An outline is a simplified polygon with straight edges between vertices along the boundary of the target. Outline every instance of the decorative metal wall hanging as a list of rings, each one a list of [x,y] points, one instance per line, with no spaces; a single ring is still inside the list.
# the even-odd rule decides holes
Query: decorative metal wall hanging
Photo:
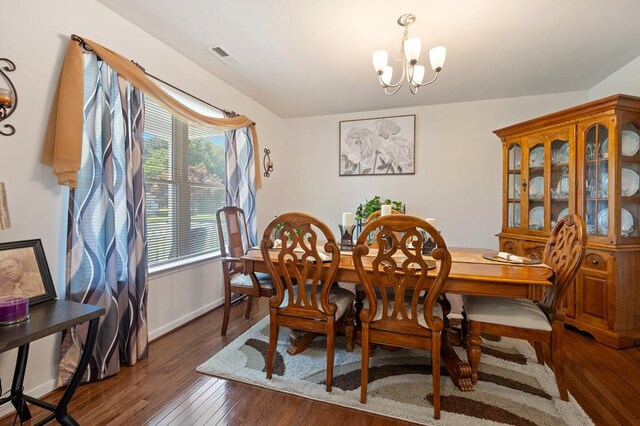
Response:
[[[15,71],[16,67],[14,63],[7,58],[0,58],[0,73],[9,86],[9,88],[4,88],[0,84],[0,122],[5,120],[11,116],[17,107],[18,101],[17,92],[14,85],[6,73]],[[14,126],[9,124],[4,124],[0,130],[0,134],[7,136],[13,135],[16,131]]]
[[[273,170],[273,162],[270,157],[270,150],[267,148],[264,149],[263,164],[265,170],[264,175],[264,176],[268,178]]]

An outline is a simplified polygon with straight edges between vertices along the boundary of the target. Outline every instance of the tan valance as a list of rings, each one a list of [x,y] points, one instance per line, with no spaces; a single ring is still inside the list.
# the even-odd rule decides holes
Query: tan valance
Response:
[[[76,40],[70,40],[56,91],[45,138],[41,161],[46,164],[51,164],[60,184],[75,188],[82,155],[84,78],[83,71],[83,48]],[[83,37],[84,44],[121,76],[135,87],[167,109],[173,115],[187,122],[201,126],[218,128],[225,131],[250,126],[253,138],[256,189],[261,188],[258,141],[254,122],[245,116],[241,115],[229,118],[215,118],[201,114],[181,103],[162,89],[134,63],[117,53]]]

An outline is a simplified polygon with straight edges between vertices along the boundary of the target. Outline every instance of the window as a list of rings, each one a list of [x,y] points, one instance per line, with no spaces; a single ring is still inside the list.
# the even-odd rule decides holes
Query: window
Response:
[[[146,97],[145,104],[144,149],[143,154],[147,204],[147,233],[149,266],[153,267],[217,251],[219,247],[215,215],[216,210],[225,205],[225,191],[226,171],[224,145],[224,131],[215,129],[192,126],[174,117],[161,106]]]

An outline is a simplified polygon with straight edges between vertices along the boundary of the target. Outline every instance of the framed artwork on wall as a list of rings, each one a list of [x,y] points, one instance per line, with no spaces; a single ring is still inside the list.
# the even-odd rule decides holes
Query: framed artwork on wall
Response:
[[[339,122],[339,176],[382,175],[396,175],[415,174],[415,115],[396,116],[343,121]]]
[[[40,239],[5,243],[0,244],[0,296],[24,296],[29,297],[29,305],[34,305],[56,298],[56,293]]]

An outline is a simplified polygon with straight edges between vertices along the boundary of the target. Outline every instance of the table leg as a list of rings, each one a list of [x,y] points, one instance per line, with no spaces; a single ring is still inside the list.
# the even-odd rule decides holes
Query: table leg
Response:
[[[449,336],[451,326],[448,317],[451,310],[450,302],[446,299],[446,294],[442,293],[439,297],[438,301],[441,305],[443,310],[443,315],[444,329],[442,334],[441,353],[449,374],[454,384],[462,391],[473,391],[472,373],[470,365],[459,358],[452,345],[452,341]]]
[[[318,333],[300,330],[292,330],[289,337],[290,344],[287,350],[290,355],[295,355],[300,353],[306,350],[311,342],[319,335]]]
[[[21,421],[23,422],[30,419],[31,415],[23,394],[23,385],[28,357],[29,347],[28,342],[27,344],[20,346],[18,350],[18,354],[12,383],[10,399],[16,410]]]
[[[64,425],[77,425],[77,422],[67,413],[67,408],[85,372],[90,360],[97,339],[99,318],[90,319],[85,343],[81,357],[77,367],[62,397],[58,403],[55,412],[56,418],[58,422]]]

